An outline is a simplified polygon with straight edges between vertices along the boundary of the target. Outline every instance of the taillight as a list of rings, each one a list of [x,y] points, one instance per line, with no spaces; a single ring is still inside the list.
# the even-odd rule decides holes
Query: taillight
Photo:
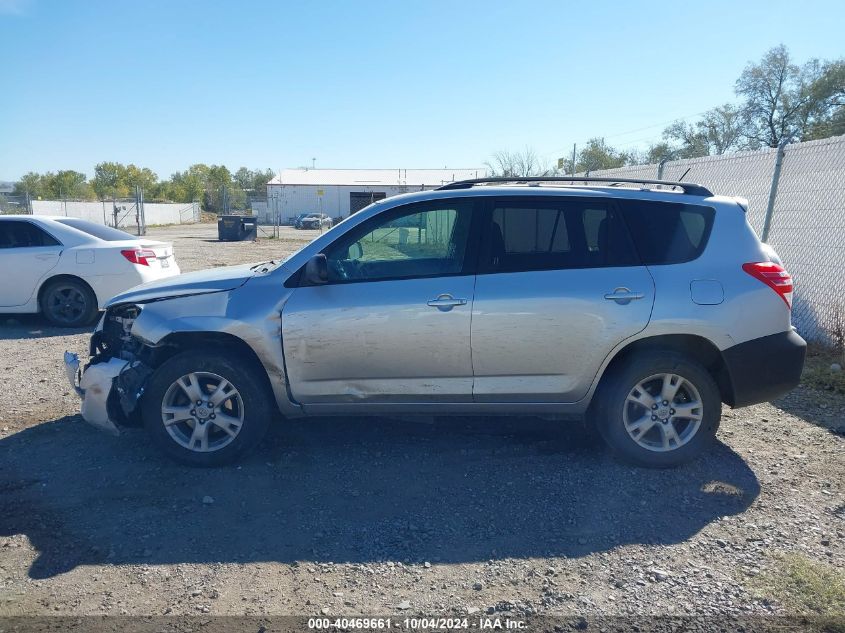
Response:
[[[134,264],[145,266],[149,266],[151,260],[156,260],[156,255],[153,250],[145,249],[133,249],[129,250],[121,250],[121,254],[129,261]]]
[[[742,267],[744,271],[767,285],[775,291],[785,302],[790,309],[792,308],[793,288],[793,281],[791,275],[779,264],[772,262],[759,262],[755,263],[745,263]]]

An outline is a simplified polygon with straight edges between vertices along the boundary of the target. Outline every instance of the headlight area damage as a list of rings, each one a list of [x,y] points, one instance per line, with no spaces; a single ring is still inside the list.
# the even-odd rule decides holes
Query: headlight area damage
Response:
[[[118,426],[134,422],[138,402],[143,394],[146,381],[153,372],[155,348],[150,347],[131,335],[131,329],[143,306],[130,304],[112,307],[106,311],[101,324],[91,339],[90,352],[91,359],[82,372],[77,354],[65,352],[64,360],[66,371],[72,387],[82,400],[81,413],[84,419],[92,425],[114,434],[119,434]]]

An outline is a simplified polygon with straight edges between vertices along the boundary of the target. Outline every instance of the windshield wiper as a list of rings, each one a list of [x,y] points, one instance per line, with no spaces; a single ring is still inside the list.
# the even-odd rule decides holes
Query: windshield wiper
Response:
[[[250,267],[250,271],[255,271],[260,268],[263,267],[259,272],[268,272],[271,266],[277,266],[277,260],[269,260],[265,262],[261,262]]]

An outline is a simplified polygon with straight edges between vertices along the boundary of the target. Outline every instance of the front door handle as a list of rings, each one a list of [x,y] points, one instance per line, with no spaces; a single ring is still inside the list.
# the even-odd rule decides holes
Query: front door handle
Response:
[[[449,294],[441,294],[435,299],[427,301],[427,306],[435,307],[441,311],[448,311],[457,306],[467,305],[467,300],[453,297]]]
[[[633,300],[643,299],[646,296],[642,293],[632,291],[626,287],[616,287],[612,293],[605,294],[604,297],[607,300],[612,300],[621,305],[625,305],[629,303]]]

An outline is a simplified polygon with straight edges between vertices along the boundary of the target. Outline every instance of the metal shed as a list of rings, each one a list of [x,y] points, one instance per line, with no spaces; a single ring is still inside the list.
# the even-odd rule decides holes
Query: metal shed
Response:
[[[465,179],[486,177],[487,171],[483,168],[443,169],[284,169],[267,184],[267,205],[253,205],[253,211],[262,223],[289,223],[300,213],[325,213],[334,218],[345,218],[377,200],[403,193],[437,188],[444,184]]]

